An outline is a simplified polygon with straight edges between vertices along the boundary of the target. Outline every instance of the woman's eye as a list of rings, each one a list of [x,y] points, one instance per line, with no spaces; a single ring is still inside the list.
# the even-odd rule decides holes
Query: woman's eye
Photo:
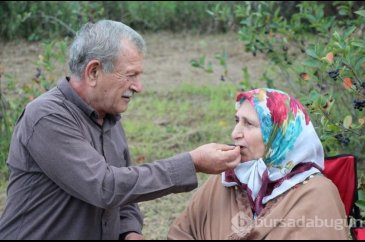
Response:
[[[244,123],[245,126],[254,126],[254,124],[250,122],[246,121]]]

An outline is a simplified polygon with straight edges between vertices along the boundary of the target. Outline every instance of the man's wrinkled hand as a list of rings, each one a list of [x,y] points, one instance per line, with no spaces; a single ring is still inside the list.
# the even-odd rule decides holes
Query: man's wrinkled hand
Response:
[[[232,169],[239,165],[241,161],[240,149],[241,148],[222,144],[216,144],[208,144],[201,146],[194,150],[190,152],[197,172],[201,172],[209,174],[218,174],[227,170]]]

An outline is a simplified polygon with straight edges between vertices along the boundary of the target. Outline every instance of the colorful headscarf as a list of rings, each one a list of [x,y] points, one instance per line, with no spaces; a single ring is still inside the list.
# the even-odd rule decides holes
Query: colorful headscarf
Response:
[[[229,187],[234,186],[238,186],[247,192],[252,207],[256,215],[259,215],[263,208],[264,204],[284,193],[296,185],[306,180],[309,176],[323,171],[324,165],[324,153],[322,145],[306,111],[302,104],[294,98],[281,91],[270,89],[258,89],[247,92],[239,93],[236,100],[236,108],[238,109],[246,99],[255,109],[259,117],[263,139],[265,146],[265,153],[262,158],[242,163],[232,171],[228,171],[222,174],[222,181],[223,185]]]

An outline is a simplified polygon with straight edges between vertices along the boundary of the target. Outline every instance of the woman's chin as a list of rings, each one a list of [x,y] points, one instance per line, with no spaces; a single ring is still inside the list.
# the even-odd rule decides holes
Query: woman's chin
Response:
[[[248,161],[251,159],[248,159],[248,157],[244,155],[241,155],[241,163],[243,163]]]
[[[256,158],[255,157],[244,154],[241,153],[241,163],[248,162],[249,161],[256,160]]]

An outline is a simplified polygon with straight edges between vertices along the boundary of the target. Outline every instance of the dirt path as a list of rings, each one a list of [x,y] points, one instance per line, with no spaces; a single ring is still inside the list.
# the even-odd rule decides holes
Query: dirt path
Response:
[[[219,82],[223,71],[214,57],[215,54],[221,53],[225,50],[228,54],[228,69],[230,77],[234,80],[238,82],[242,79],[242,67],[247,66],[253,81],[260,78],[264,61],[259,58],[253,58],[251,55],[244,52],[243,43],[238,40],[238,35],[234,33],[215,35],[206,35],[202,36],[182,34],[159,33],[157,34],[148,34],[144,35],[148,50],[145,62],[145,72],[142,78],[144,85],[147,90],[156,90],[172,88],[181,83],[186,83],[207,84]],[[23,41],[17,41],[8,43],[0,43],[0,64],[6,73],[12,74],[15,80],[26,82],[32,79],[36,72],[35,63],[42,52],[40,43],[27,43]],[[207,61],[212,61],[214,66],[214,74],[208,74],[200,69],[193,68],[190,63],[191,59],[196,59],[204,55],[207,57]],[[63,67],[61,65],[57,73],[61,77],[67,74],[62,71]]]

